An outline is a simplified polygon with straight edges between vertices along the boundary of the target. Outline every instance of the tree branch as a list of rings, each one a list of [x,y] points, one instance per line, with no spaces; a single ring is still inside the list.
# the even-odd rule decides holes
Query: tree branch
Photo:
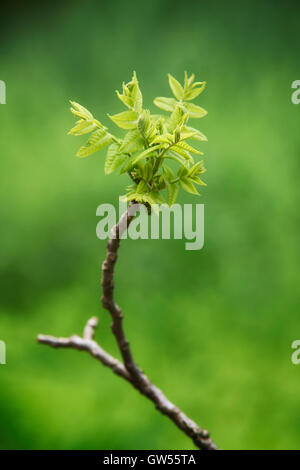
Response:
[[[115,337],[123,360],[123,364],[100,347],[98,343],[93,340],[95,331],[98,324],[98,320],[95,316],[88,321],[84,330],[82,338],[76,335],[74,335],[69,338],[58,338],[51,336],[39,335],[37,339],[39,343],[48,345],[54,348],[70,348],[86,351],[105,366],[110,368],[114,373],[127,381],[142,394],[154,403],[156,409],[171,419],[177,427],[193,440],[194,444],[200,449],[207,450],[217,450],[217,447],[210,437],[208,431],[201,428],[170,401],[167,398],[160,389],[155,386],[136,364],[133,358],[129,343],[126,337],[123,326],[123,315],[121,310],[114,300],[114,267],[117,259],[117,255],[120,244],[120,239],[134,217],[139,207],[137,203],[131,202],[128,209],[122,216],[112,231],[112,237],[108,242],[106,258],[102,266],[102,286],[103,290],[102,303],[104,308],[108,310],[112,318],[112,331]]]

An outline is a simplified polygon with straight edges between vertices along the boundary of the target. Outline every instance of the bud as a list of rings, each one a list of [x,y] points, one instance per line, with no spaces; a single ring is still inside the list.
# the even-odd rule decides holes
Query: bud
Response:
[[[147,162],[144,167],[143,170],[143,177],[145,181],[150,181],[152,176],[152,166],[150,162]]]
[[[149,113],[150,112],[144,111],[143,111],[140,116],[137,123],[138,129],[143,136],[148,128],[150,122]]]
[[[163,122],[162,118],[159,118],[158,122],[157,120],[157,125],[156,125],[159,132],[159,134],[163,134],[164,133],[164,129]]]
[[[130,92],[127,86],[128,85],[125,85],[124,81],[122,86],[123,90],[123,94],[126,96],[130,96]]]
[[[180,138],[180,129],[177,127],[175,130],[175,143],[179,142]]]

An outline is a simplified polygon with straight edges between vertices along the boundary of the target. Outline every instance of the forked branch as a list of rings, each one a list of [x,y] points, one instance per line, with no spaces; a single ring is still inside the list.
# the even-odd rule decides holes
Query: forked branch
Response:
[[[127,228],[134,217],[138,208],[138,204],[131,203],[128,209],[121,217],[118,223],[113,229],[112,237],[108,242],[106,258],[102,266],[102,286],[103,290],[102,303],[104,308],[108,310],[112,318],[112,331],[116,339],[123,361],[123,363],[106,352],[94,339],[95,328],[99,325],[97,318],[93,317],[87,323],[83,333],[83,338],[76,335],[66,338],[58,338],[51,336],[39,335],[37,339],[39,343],[48,345],[54,348],[70,348],[86,351],[105,366],[110,368],[114,373],[127,381],[142,394],[154,403],[156,409],[171,419],[177,427],[193,440],[194,444],[200,449],[207,450],[217,450],[217,447],[210,437],[208,431],[201,428],[170,401],[167,398],[160,389],[155,386],[136,364],[133,358],[129,343],[125,335],[123,324],[123,315],[121,310],[114,300],[114,268],[116,261],[122,235]]]

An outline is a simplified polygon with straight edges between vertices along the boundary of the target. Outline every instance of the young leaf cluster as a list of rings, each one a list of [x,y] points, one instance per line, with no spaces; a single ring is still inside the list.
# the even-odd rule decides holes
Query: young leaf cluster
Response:
[[[79,119],[69,133],[76,136],[90,133],[88,140],[77,152],[77,157],[86,157],[108,145],[104,167],[105,174],[110,174],[119,169],[119,174],[127,173],[131,179],[131,183],[122,199],[126,201],[135,200],[148,206],[166,203],[163,191],[166,190],[167,203],[171,206],[175,203],[180,188],[189,193],[199,194],[196,186],[205,184],[199,176],[206,171],[202,160],[195,162],[195,156],[203,154],[190,141],[202,142],[208,140],[200,131],[190,125],[190,120],[204,117],[207,113],[204,109],[191,102],[203,92],[206,82],[196,82],[193,73],[190,77],[185,73],[183,85],[169,74],[169,85],[174,97],[156,97],[154,103],[158,108],[168,114],[151,114],[149,110],[143,108],[143,99],[135,71],[132,78],[128,84],[123,83],[121,92],[117,91],[117,96],[127,110],[108,116],[118,127],[126,131],[124,138],[119,138],[110,133],[87,109],[71,100],[71,112]]]

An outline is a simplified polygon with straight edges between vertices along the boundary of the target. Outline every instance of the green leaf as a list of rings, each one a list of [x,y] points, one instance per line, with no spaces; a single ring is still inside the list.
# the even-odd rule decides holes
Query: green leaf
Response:
[[[139,88],[137,77],[134,71],[132,79],[126,86],[123,82],[123,94],[120,94],[117,90],[116,92],[119,99],[130,109],[135,111],[139,113],[142,111],[142,104],[143,100],[142,98],[142,94]]]
[[[207,82],[194,82],[195,77],[193,73],[189,78],[188,76],[186,72],[185,71],[184,86],[184,94],[183,99],[187,101],[193,100],[195,98],[205,89],[206,83]]]
[[[138,185],[137,188],[137,193],[139,193],[143,194],[148,191],[148,187],[147,183],[143,180],[141,180]]]
[[[135,200],[140,203],[156,207],[160,204],[166,204],[160,192],[167,188],[169,206],[175,203],[180,187],[189,193],[198,194],[195,185],[206,185],[199,177],[205,170],[202,161],[195,164],[191,154],[202,154],[198,150],[191,146],[188,139],[203,141],[208,140],[203,133],[187,125],[188,118],[200,118],[207,114],[206,110],[190,102],[195,98],[205,89],[206,82],[195,82],[195,76],[185,74],[183,86],[169,73],[168,79],[174,98],[158,97],[154,100],[154,104],[159,108],[171,114],[150,114],[149,109],[142,110],[143,98],[135,71],[130,82],[122,84],[122,92],[117,91],[117,96],[128,110],[108,117],[118,126],[128,131],[122,139],[117,138],[110,134],[107,130],[86,108],[75,102],[71,102],[71,112],[80,118],[68,134],[75,135],[83,135],[91,133],[90,137],[84,146],[80,148],[77,154],[80,157],[85,157],[108,145],[104,167],[105,174],[110,174],[118,168],[120,174],[128,172],[132,182],[127,189],[127,194],[122,197],[123,200]],[[170,167],[165,164],[169,159],[174,160],[179,168],[176,175]]]
[[[170,207],[175,203],[178,195],[179,189],[177,185],[175,183],[171,184],[167,182],[167,183],[168,203]]]
[[[166,132],[165,119],[165,117],[163,116],[152,115],[152,118],[156,128],[158,134],[162,135],[163,134]]]
[[[144,202],[148,202],[150,205],[155,204],[164,204],[165,202],[164,198],[162,196],[159,192],[153,191],[143,195],[143,200]]]
[[[144,141],[140,134],[138,130],[132,130],[127,133],[124,138],[120,148],[120,151],[127,153],[136,151],[141,149],[144,145]]]
[[[133,155],[131,156],[125,160],[125,162],[121,169],[119,174],[123,174],[129,172],[132,168],[134,165],[134,163],[133,163],[135,155]]]
[[[96,128],[98,127],[98,126],[94,120],[85,120],[83,119],[79,121],[78,120],[75,126],[68,132],[69,135],[73,135],[77,136],[86,134],[92,131]]]
[[[189,152],[196,154],[203,154],[203,153],[194,148],[188,144],[184,141],[179,141],[176,145],[177,151],[178,149],[178,147]]]
[[[183,88],[179,82],[170,74],[168,74],[169,81],[169,85],[174,95],[177,99],[177,100],[181,100],[183,98],[184,92]]]
[[[184,74],[185,75],[184,80],[184,90],[187,91],[191,86],[194,80],[195,76],[196,75],[192,74],[190,75],[192,76],[188,77],[186,70]]]
[[[125,195],[120,197],[120,200],[126,202],[134,200],[140,203],[147,203],[155,207],[159,204],[161,204],[165,203],[164,199],[158,194],[160,193],[151,192],[143,194],[135,192],[130,192]]]
[[[110,143],[112,139],[112,136],[102,129],[100,129],[96,131],[92,133],[92,134],[85,145],[80,148],[77,153],[76,156],[83,158],[88,156],[104,147]]]
[[[169,181],[170,181],[174,179],[174,173],[172,169],[168,166],[165,163],[162,168],[163,168],[163,171],[165,176],[168,182]]]
[[[70,101],[70,102],[72,106],[70,109],[73,114],[85,120],[92,120],[94,119],[92,114],[85,108],[79,104],[73,101]]]
[[[132,109],[134,104],[132,98],[129,96],[123,95],[125,94],[120,94],[118,90],[116,90],[117,97],[118,97],[123,104],[130,109]]]
[[[190,131],[184,130],[187,128],[181,128],[180,135],[180,139],[181,141],[193,138],[197,133],[197,131]]]
[[[136,198],[142,196],[137,193],[132,191],[130,191],[130,192],[124,195],[120,196],[120,201],[127,202],[132,200],[136,200]]]
[[[151,180],[153,172],[153,168],[150,162],[146,162],[146,164],[144,166],[142,171],[143,179],[148,182],[149,181]]]
[[[201,118],[207,115],[207,111],[200,107],[192,103],[184,103],[184,106],[188,112],[190,117],[193,118]]]
[[[134,111],[125,111],[112,116],[110,115],[109,114],[109,118],[119,127],[123,129],[132,129],[136,128],[137,125],[138,113]]]
[[[171,115],[168,121],[167,122],[168,131],[172,133],[176,128],[177,126],[181,126],[183,123],[185,119],[185,115],[184,111],[181,106],[182,105],[177,105]]]
[[[172,149],[173,152],[175,152],[183,157],[187,160],[189,160],[193,162],[193,158],[189,153],[189,152],[178,145],[179,143],[178,144],[173,146]]]
[[[207,186],[206,183],[205,183],[197,176],[194,176],[190,177],[190,179],[193,183],[198,184],[203,186]]]
[[[143,152],[137,156],[134,156],[133,160],[133,164],[137,163],[139,161],[144,158],[148,155],[163,147],[165,145],[161,144],[160,145],[156,145],[147,149]]]
[[[188,175],[188,168],[185,166],[183,165],[178,169],[177,176],[180,178],[184,177],[184,176]]]
[[[189,170],[189,175],[192,176],[196,176],[205,172],[206,171],[204,165],[203,160],[202,160],[198,162]]]
[[[158,135],[153,139],[151,143],[154,144],[158,143],[167,144],[171,144],[173,142],[173,138],[172,134],[168,133],[160,135]]]
[[[137,126],[138,129],[141,135],[145,137],[148,130],[151,125],[151,121],[150,114],[149,110],[144,110],[140,115],[138,119]]]
[[[133,96],[134,102],[134,108],[139,114],[142,110],[142,105],[143,101],[142,94],[138,86],[137,87],[136,92]]]
[[[196,84],[201,84],[199,88],[194,88],[195,84],[197,83],[193,84],[193,88],[191,88],[186,92],[184,94],[184,100],[189,101],[194,99],[203,92],[206,86],[206,82],[199,82]]]
[[[149,110],[143,110],[139,117],[137,126],[140,133],[145,141],[147,147],[149,143],[152,143],[152,141],[156,135],[157,131],[154,118],[153,120]]]
[[[186,164],[187,156],[183,157],[175,152],[174,152],[171,150],[164,154],[164,159],[170,159],[175,161],[181,165],[185,165]]]
[[[158,97],[154,99],[154,103],[158,108],[163,110],[166,111],[171,112],[174,110],[177,103],[177,101],[173,98]]]
[[[208,140],[206,136],[198,130],[193,128],[194,127],[185,126],[184,128],[184,132],[189,132],[194,133],[194,135],[190,137],[192,138],[199,141],[206,141]]]
[[[112,143],[109,147],[107,151],[104,168],[105,174],[110,174],[114,172],[118,167],[122,165],[124,161],[128,158],[126,154],[119,153],[119,145],[116,143]]]
[[[142,110],[142,105],[143,101],[142,94],[140,90],[136,74],[134,70],[132,81],[128,84],[129,90],[130,88],[132,100],[134,104],[134,110],[138,112],[139,114]]]
[[[194,194],[200,195],[199,194],[198,192],[191,181],[188,177],[182,177],[179,181],[179,183],[183,190],[184,190],[189,193]]]

